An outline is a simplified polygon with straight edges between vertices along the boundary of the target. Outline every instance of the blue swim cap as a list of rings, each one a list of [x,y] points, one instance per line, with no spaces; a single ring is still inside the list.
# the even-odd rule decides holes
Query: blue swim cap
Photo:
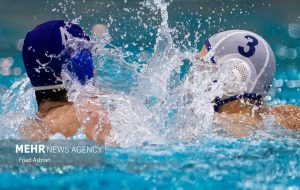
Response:
[[[93,78],[93,65],[92,54],[90,50],[86,48],[81,48],[70,51],[67,47],[67,41],[72,38],[86,41],[90,40],[79,25],[68,22],[64,22],[63,20],[52,20],[39,25],[31,31],[27,33],[24,43],[22,53],[24,64],[29,78],[36,90],[54,89],[63,88],[61,77],[61,73],[65,64],[70,73],[74,75],[77,80],[83,85],[90,79]]]
[[[86,83],[89,79],[93,78],[93,63],[92,54],[90,50],[85,48],[81,50],[74,55],[72,57],[70,63],[66,65],[67,71],[69,71],[74,80],[78,80],[82,85],[86,84]]]

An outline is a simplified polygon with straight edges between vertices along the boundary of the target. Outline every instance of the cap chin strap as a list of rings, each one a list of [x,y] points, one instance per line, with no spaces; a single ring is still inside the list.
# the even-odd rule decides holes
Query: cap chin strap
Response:
[[[60,89],[64,88],[64,85],[62,84],[57,84],[59,85],[54,85],[44,86],[34,87],[35,91],[48,90]]]
[[[257,101],[261,100],[262,96],[260,95],[258,95],[254,93],[244,93],[244,94],[232,96],[226,98],[222,100],[220,99],[222,98],[216,97],[215,100],[214,111],[217,112],[219,112],[220,108],[224,105],[228,103],[232,102],[239,99],[246,99],[259,100]]]

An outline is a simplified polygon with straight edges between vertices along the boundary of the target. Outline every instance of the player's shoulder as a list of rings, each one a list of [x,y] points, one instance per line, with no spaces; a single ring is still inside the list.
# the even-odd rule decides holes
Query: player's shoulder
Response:
[[[68,104],[58,107],[54,108],[50,110],[45,118],[57,119],[62,118],[71,118],[76,117],[76,110],[73,104]]]

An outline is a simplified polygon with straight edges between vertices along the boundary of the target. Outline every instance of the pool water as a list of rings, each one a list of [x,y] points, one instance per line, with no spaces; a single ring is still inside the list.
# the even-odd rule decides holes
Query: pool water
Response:
[[[271,140],[239,139],[240,140],[211,139],[207,139],[195,144],[178,144],[170,146],[146,146],[142,148],[130,148],[126,149],[116,148],[107,148],[105,156],[105,164],[97,168],[77,168],[65,170],[60,169],[50,172],[42,171],[34,174],[5,172],[1,174],[1,189],[15,189],[25,187],[29,189],[109,189],[179,189],[298,189],[300,180],[299,171],[299,154],[300,149],[298,140],[277,137],[279,139]]]
[[[285,103],[300,105],[300,26],[299,3],[289,1],[284,4],[280,1],[195,1],[161,1],[157,0],[137,1],[106,1],[94,2],[90,1],[74,2],[66,1],[30,2],[17,5],[7,1],[0,7],[0,87],[1,97],[0,118],[1,139],[17,138],[15,129],[22,126],[24,121],[35,113],[37,107],[34,98],[34,93],[24,72],[21,56],[20,47],[26,32],[45,20],[62,18],[71,20],[78,19],[88,33],[95,23],[107,24],[110,40],[94,39],[98,49],[94,51],[99,89],[113,93],[108,96],[102,96],[99,101],[104,102],[108,108],[113,107],[112,122],[120,139],[121,147],[106,147],[104,156],[105,162],[97,167],[58,167],[54,169],[40,168],[15,168],[11,170],[0,168],[0,189],[162,189],[300,189],[300,133],[281,128],[273,123],[271,118],[267,119],[262,129],[253,132],[248,138],[235,138],[225,135],[220,135],[217,129],[211,127],[213,110],[209,99],[216,94],[209,94],[203,91],[204,81],[192,85],[184,81],[196,54],[205,39],[216,32],[236,28],[250,30],[263,36],[270,44],[275,54],[277,62],[276,74],[268,99],[270,105]],[[188,91],[202,98],[190,104],[181,101]],[[35,12],[25,11],[26,6]],[[195,114],[187,111],[194,108]],[[16,10],[13,14],[6,10]],[[14,23],[20,23],[20,29]]]

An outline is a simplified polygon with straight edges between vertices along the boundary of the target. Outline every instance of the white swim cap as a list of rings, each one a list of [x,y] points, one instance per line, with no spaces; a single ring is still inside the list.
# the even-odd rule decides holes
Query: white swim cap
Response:
[[[265,96],[273,80],[276,67],[276,63],[274,54],[268,43],[260,36],[252,32],[241,30],[231,30],[219,33],[209,38],[205,43],[207,50],[212,53],[213,56],[209,59],[212,64],[220,64],[220,71],[226,70],[225,72],[227,79],[221,78],[222,82],[224,82],[224,95],[229,96],[238,95],[244,93],[253,93],[257,95]],[[239,87],[236,84],[245,84]]]

